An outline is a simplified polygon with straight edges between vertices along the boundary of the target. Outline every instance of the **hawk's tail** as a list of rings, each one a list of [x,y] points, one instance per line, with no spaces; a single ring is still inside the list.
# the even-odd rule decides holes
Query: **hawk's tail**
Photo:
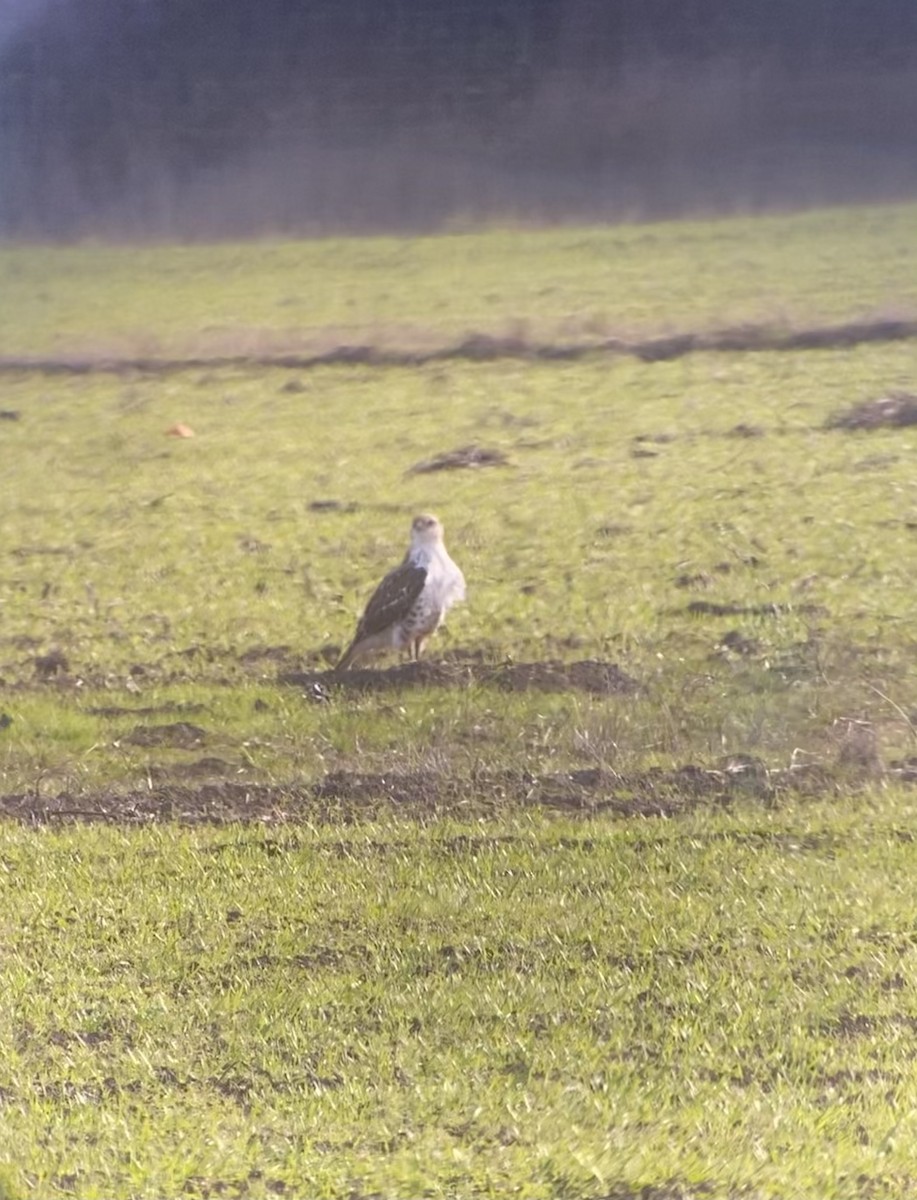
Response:
[[[356,638],[341,656],[334,668],[335,673],[341,672],[349,669],[353,664],[358,656],[357,650],[358,646],[358,642]]]

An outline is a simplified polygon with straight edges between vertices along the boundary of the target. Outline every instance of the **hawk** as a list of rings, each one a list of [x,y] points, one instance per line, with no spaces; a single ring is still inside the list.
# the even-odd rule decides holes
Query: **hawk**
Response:
[[[465,598],[465,581],[462,572],[447,553],[443,538],[443,526],[434,515],[422,514],[414,518],[411,528],[411,544],[403,561],[383,578],[372,595],[358,624],[354,639],[337,664],[336,671],[346,670],[364,655],[380,649],[408,649],[412,661],[419,659],[427,640],[439,626],[447,610],[455,603]]]

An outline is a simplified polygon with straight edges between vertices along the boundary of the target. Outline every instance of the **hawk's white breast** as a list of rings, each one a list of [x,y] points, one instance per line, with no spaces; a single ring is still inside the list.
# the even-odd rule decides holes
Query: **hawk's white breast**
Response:
[[[451,606],[465,598],[465,580],[462,572],[451,558],[443,545],[439,543],[432,546],[421,546],[411,551],[410,560],[416,565],[422,567],[427,571],[427,577],[419,601],[424,612],[440,619]]]

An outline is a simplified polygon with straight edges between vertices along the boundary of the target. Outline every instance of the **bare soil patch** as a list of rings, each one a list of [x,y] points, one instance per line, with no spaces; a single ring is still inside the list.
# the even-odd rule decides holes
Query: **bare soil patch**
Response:
[[[172,714],[196,715],[206,711],[206,706],[198,703],[164,703],[155,705],[131,707],[119,705],[113,705],[89,707],[85,710],[88,714],[108,718],[115,718],[123,716],[144,717]]]
[[[69,666],[69,662],[66,656],[59,650],[52,650],[48,654],[36,656],[34,660],[35,673],[41,678],[48,679],[67,672]]]
[[[810,603],[791,605],[776,603],[767,603],[750,605],[699,600],[694,600],[680,609],[673,610],[677,613],[685,613],[695,616],[775,616],[789,612],[814,616],[823,616],[827,613],[823,606]],[[701,581],[695,577],[686,583],[679,583],[678,586],[688,586]]]
[[[148,769],[150,777],[159,780],[178,779],[176,778],[209,780],[215,777],[235,775],[239,772],[239,764],[214,756],[206,756],[191,762],[176,763],[167,767],[153,766]]]
[[[179,749],[191,749],[202,745],[208,738],[207,732],[200,727],[184,721],[180,721],[168,724],[151,726],[138,726],[122,739],[126,743],[137,746],[148,747],[167,747]]]
[[[585,660],[569,663],[553,660],[539,662],[490,664],[472,661],[431,661],[405,663],[383,669],[355,669],[339,673],[332,670],[319,672],[290,671],[280,674],[279,682],[299,687],[318,697],[328,697],[334,688],[362,692],[379,692],[406,687],[435,687],[450,688],[488,685],[511,691],[535,691],[548,692],[581,691],[596,695],[633,694],[640,685],[615,664],[596,660]]]
[[[859,403],[826,421],[827,429],[870,430],[882,428],[898,428],[917,425],[917,395],[905,392],[896,391],[880,398]]]
[[[472,445],[468,445],[452,451],[442,453],[429,459],[420,461],[408,469],[406,475],[432,473],[445,470],[470,469],[492,466],[508,466],[508,457],[501,450]]]
[[[917,755],[903,759],[895,760],[889,764],[889,773],[900,782],[909,783],[917,783]],[[912,717],[912,723],[916,720]]]
[[[349,513],[357,511],[360,506],[353,502],[345,502],[333,499],[318,499],[309,503],[308,510],[312,512],[345,512]]]
[[[724,436],[733,438],[746,439],[759,438],[765,436],[765,430],[760,426],[743,422],[740,422],[725,432]]]
[[[488,362],[506,359],[557,361],[581,359],[597,353],[631,355],[645,362],[667,361],[697,352],[755,352],[845,348],[867,343],[902,341],[917,338],[917,320],[882,319],[853,321],[786,331],[765,324],[631,340],[616,337],[568,342],[540,342],[522,337],[472,333],[458,341],[432,346],[338,344],[310,352],[191,355],[179,357],[73,355],[53,357],[0,357],[0,373],[37,372],[46,374],[133,373],[155,374],[178,371],[255,366],[283,368],[300,372],[327,365],[358,365],[378,368],[416,366],[453,361]],[[302,390],[301,380],[294,380],[290,392]]]
[[[532,690],[544,692],[581,691],[596,695],[630,694],[638,690],[638,683],[614,664],[596,660],[584,660],[568,663],[550,660],[544,662],[522,663],[502,668],[500,674],[492,680],[497,686],[510,691],[523,691]]]
[[[315,782],[285,786],[210,779],[197,785],[159,779],[160,772],[151,772],[154,786],[130,790],[106,790],[83,796],[64,792],[49,797],[33,793],[0,796],[0,816],[24,822],[77,821],[141,824],[166,821],[188,824],[344,822],[386,810],[422,818],[430,815],[489,813],[506,806],[531,806],[587,816],[604,815],[619,817],[677,816],[701,805],[725,805],[748,798],[769,806],[788,793],[807,796],[827,795],[846,785],[827,768],[805,767],[773,771],[754,759],[736,759],[710,767],[688,764],[669,771],[661,768],[622,773],[596,768],[539,775],[523,770],[480,770],[464,778],[433,770],[380,772],[334,771]],[[211,774],[210,761],[201,760]]]

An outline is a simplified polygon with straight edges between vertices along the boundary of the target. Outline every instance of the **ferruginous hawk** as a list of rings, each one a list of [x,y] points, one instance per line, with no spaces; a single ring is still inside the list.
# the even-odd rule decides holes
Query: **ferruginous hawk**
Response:
[[[427,640],[439,626],[447,610],[455,603],[465,598],[465,581],[462,572],[450,557],[444,545],[442,524],[434,515],[420,514],[412,522],[410,547],[402,563],[387,574],[374,591],[358,624],[354,639],[337,664],[336,670],[345,670],[366,654],[383,649],[407,649],[412,660],[419,659]]]

